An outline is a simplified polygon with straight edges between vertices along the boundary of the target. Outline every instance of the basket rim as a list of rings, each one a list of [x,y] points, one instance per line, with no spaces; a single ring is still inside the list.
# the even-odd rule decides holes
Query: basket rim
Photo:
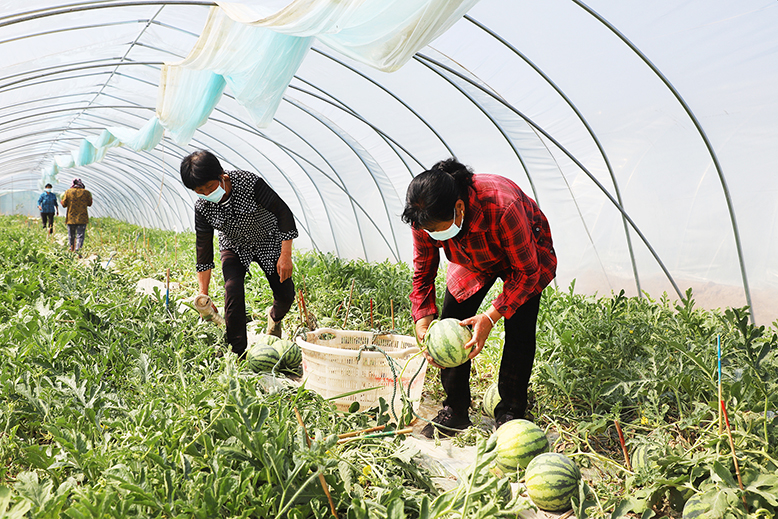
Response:
[[[361,354],[363,358],[385,358],[382,352],[354,349],[346,349],[312,343],[298,336],[294,339],[301,348],[308,349],[319,353],[336,355],[343,357],[356,357]],[[335,335],[348,335],[352,336],[360,334],[369,335],[374,333],[372,332],[341,330],[330,328],[319,328],[313,331],[307,333],[308,336],[313,335],[320,335],[324,333],[331,333]],[[406,348],[387,351],[385,353],[391,357],[402,357],[420,352],[418,345],[414,345]],[[382,334],[377,337],[400,337],[414,339],[409,336],[394,334]]]

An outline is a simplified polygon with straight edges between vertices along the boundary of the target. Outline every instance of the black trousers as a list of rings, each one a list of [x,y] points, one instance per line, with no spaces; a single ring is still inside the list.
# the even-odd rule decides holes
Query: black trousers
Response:
[[[529,382],[535,355],[536,343],[536,327],[541,293],[524,302],[511,318],[504,321],[505,339],[499,373],[498,387],[501,400],[495,410],[496,418],[510,411],[517,419],[523,417],[527,406]],[[451,407],[457,414],[466,413],[471,403],[469,380],[472,361],[468,360],[465,364],[452,368],[440,369],[440,377],[446,396],[443,404]],[[497,278],[466,300],[459,303],[447,289],[445,294],[441,318],[453,317],[461,320],[475,315],[494,282]]]
[[[224,316],[226,323],[226,329],[227,341],[231,346],[233,352],[239,355],[245,351],[247,346],[247,332],[246,327],[247,319],[245,301],[245,279],[246,271],[237,254],[229,250],[222,250],[220,254],[225,285],[225,303]],[[273,303],[270,313],[271,318],[277,322],[282,320],[293,304],[295,297],[295,287],[291,277],[281,284],[279,274],[275,271],[271,274],[264,272],[273,294]]]
[[[41,215],[43,225],[44,229],[49,226],[49,229],[53,228],[54,220],[54,213],[40,213]]]

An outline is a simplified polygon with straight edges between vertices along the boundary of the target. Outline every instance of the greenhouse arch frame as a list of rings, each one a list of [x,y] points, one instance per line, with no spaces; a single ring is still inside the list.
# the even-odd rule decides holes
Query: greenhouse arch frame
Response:
[[[690,287],[697,303],[708,308],[749,306],[753,322],[768,324],[778,318],[778,270],[771,258],[778,256],[778,156],[772,151],[778,139],[778,34],[778,4],[764,0],[661,1],[638,5],[610,0],[550,0],[544,3],[502,0],[419,1],[425,12],[403,12],[408,2],[386,0],[384,9],[429,23],[428,34],[407,33],[419,42],[402,60],[371,63],[357,54],[366,37],[360,25],[388,23],[372,13],[376,2],[345,2],[351,11],[336,11],[333,3],[320,0],[293,25],[279,23],[272,10],[291,9],[301,2],[248,0],[238,2],[97,0],[68,2],[32,0],[22,7],[6,0],[0,21],[0,49],[5,57],[0,76],[0,212],[37,215],[35,203],[44,182],[51,181],[61,193],[74,177],[82,178],[96,199],[91,213],[158,229],[192,230],[194,194],[183,187],[177,172],[181,158],[197,149],[211,149],[227,167],[258,172],[289,204],[301,233],[294,246],[370,261],[412,261],[411,231],[400,219],[407,185],[413,177],[439,160],[453,155],[479,173],[496,173],[512,179],[537,201],[550,222],[559,261],[556,285],[591,294],[618,293],[682,299]],[[288,77],[273,97],[267,92],[245,93],[258,82],[205,64],[206,57],[194,55],[199,41],[217,22],[259,45],[289,45],[288,63],[265,63],[273,53],[256,52],[256,67],[272,70],[274,79]],[[212,93],[213,107],[204,111],[202,123],[182,130],[165,111],[167,99],[199,106]],[[172,73],[178,66],[194,75],[213,69],[209,91],[170,93]],[[253,21],[238,19],[237,11],[259,13]]]

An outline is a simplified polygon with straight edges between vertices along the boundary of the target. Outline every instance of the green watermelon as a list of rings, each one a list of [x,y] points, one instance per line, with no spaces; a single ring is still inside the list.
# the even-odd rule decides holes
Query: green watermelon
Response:
[[[536,506],[544,511],[559,512],[569,509],[571,505],[571,498],[578,493],[579,483],[581,476],[579,468],[572,460],[563,454],[555,453],[543,453],[534,458],[527,467],[525,475],[525,483],[528,494]]]
[[[299,345],[286,339],[278,339],[272,343],[272,345],[278,353],[281,360],[281,364],[284,370],[293,371],[298,371],[302,363],[302,351]]]
[[[486,391],[483,398],[482,405],[484,412],[487,416],[491,418],[495,418],[495,409],[497,405],[501,400],[498,388],[498,383],[496,382],[489,386],[489,387]]]
[[[257,338],[254,344],[270,345],[282,339],[275,336],[264,333],[257,334]]]
[[[497,454],[496,461],[499,468],[505,473],[513,472],[520,468],[526,468],[533,458],[549,450],[549,442],[543,430],[533,423],[523,419],[513,419],[504,424],[496,431]]]
[[[714,516],[711,509],[712,508],[710,504],[704,502],[703,498],[703,494],[696,494],[688,500],[684,506],[682,514],[682,519],[712,519],[715,517],[719,517],[718,515]]]
[[[465,349],[464,345],[471,340],[472,334],[468,328],[460,325],[458,320],[451,317],[437,321],[433,321],[425,334],[424,341],[427,351],[438,365],[449,368],[459,366],[467,361],[471,348]]]
[[[277,364],[280,368],[280,357],[277,350],[271,345],[256,343],[251,346],[246,352],[246,360],[249,368],[258,373],[267,372],[271,372],[274,368],[278,369]]]
[[[499,479],[496,495],[500,498],[500,505],[505,506],[510,502],[513,497],[513,493],[511,485],[510,480],[506,478]]]
[[[643,468],[649,468],[657,465],[657,458],[661,457],[662,449],[661,445],[650,443],[644,443],[636,446],[632,452],[630,459],[633,470],[639,470]]]

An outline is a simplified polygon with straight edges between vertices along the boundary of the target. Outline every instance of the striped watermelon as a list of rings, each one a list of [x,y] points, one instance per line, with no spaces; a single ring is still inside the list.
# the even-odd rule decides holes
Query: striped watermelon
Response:
[[[543,430],[533,423],[523,419],[513,419],[504,424],[496,431],[497,454],[496,461],[499,468],[505,473],[514,472],[519,468],[525,469],[533,458],[549,450],[549,442]]]
[[[581,476],[579,468],[572,460],[563,454],[555,453],[543,453],[534,458],[527,467],[525,475],[525,484],[529,496],[538,508],[546,511],[559,512],[569,509],[571,505],[571,498],[578,493],[579,483]]]
[[[299,345],[286,339],[278,339],[272,343],[272,345],[278,353],[281,360],[281,365],[283,369],[288,371],[297,372],[301,366],[302,362],[302,351]]]
[[[706,503],[704,499],[704,494],[695,494],[687,501],[683,509],[682,516],[683,519],[711,519],[714,517],[721,517],[717,514],[715,516],[712,512],[712,507],[710,503]]]
[[[497,489],[496,494],[500,499],[500,505],[505,506],[510,502],[513,497],[513,492],[509,478],[503,478],[499,480]]]
[[[501,400],[498,388],[498,383],[496,382],[489,386],[489,387],[486,391],[483,398],[482,405],[484,412],[487,416],[491,418],[495,418],[495,409],[497,405]]]
[[[452,318],[447,318],[437,321],[433,321],[425,334],[424,341],[427,351],[438,365],[449,368],[459,366],[467,361],[471,348],[466,349],[462,347],[473,338],[469,328],[460,325],[459,320]]]
[[[264,333],[261,333],[256,336],[256,340],[254,344],[270,345],[282,339],[275,336]]]
[[[644,443],[636,446],[632,452],[630,459],[633,470],[639,470],[643,468],[649,468],[657,466],[657,459],[661,457],[663,448],[660,445],[652,443]]]
[[[280,357],[277,350],[271,345],[256,343],[249,348],[246,352],[246,360],[249,368],[258,373],[267,372],[271,372],[274,368],[278,369],[277,365],[279,365]]]

